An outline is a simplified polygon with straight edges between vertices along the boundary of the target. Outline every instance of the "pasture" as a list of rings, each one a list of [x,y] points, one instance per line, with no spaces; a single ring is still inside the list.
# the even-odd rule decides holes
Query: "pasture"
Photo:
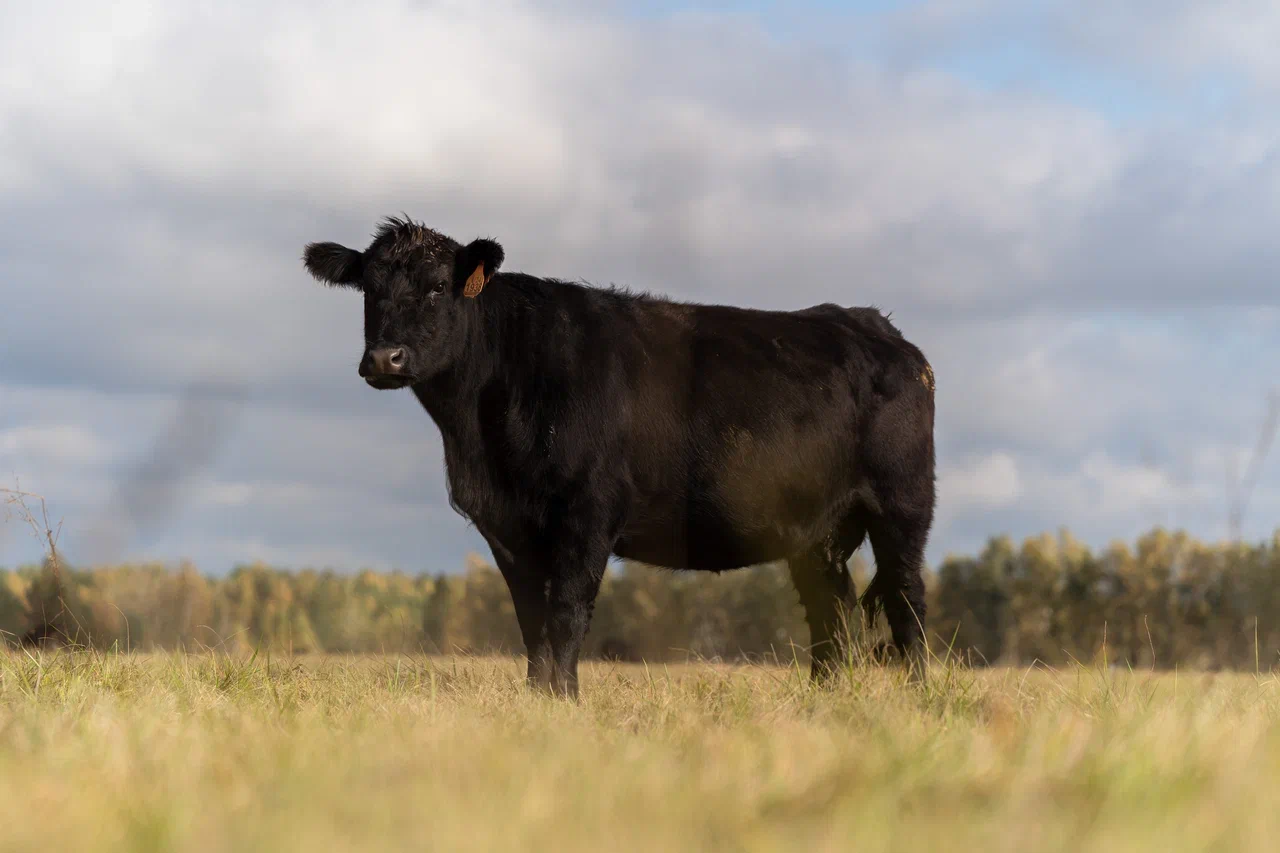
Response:
[[[827,689],[810,686],[806,667],[731,666],[709,663],[652,666],[584,661],[581,702],[557,701],[525,690],[522,658],[378,656],[276,658],[177,653],[127,654],[0,652],[0,850],[354,851],[358,850],[1127,851],[1259,850],[1271,847],[1280,824],[1280,687],[1270,674],[1150,673],[1092,667],[971,670],[934,664],[924,689],[909,688],[898,668],[851,667]]]

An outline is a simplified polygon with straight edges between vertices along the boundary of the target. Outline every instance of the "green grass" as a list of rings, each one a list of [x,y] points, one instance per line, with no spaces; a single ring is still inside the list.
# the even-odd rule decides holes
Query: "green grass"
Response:
[[[1280,687],[1270,676],[1109,673],[1094,669],[972,672],[935,666],[925,689],[907,687],[897,669],[854,669],[828,690],[810,688],[802,670],[775,667],[583,665],[579,705],[531,694],[521,685],[522,661],[513,659],[379,658],[242,659],[201,655],[113,655],[0,652],[0,851],[50,850],[335,851],[360,850],[770,850],[1163,851],[1272,849],[1280,826]]]

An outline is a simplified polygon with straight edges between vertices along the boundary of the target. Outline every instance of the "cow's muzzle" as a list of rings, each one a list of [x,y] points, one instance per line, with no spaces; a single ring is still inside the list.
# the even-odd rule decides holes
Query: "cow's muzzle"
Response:
[[[403,387],[411,383],[411,376],[408,369],[409,356],[404,347],[384,347],[366,350],[359,366],[358,373],[372,387],[384,390]]]

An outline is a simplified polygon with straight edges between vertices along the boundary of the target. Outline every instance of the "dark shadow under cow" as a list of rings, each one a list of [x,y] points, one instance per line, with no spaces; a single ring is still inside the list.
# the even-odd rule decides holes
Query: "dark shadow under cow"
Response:
[[[918,677],[923,675],[925,606],[921,568],[935,505],[934,378],[926,358],[878,310],[826,304],[789,312],[690,303],[501,271],[505,251],[488,238],[463,245],[421,224],[393,218],[382,223],[364,252],[325,242],[306,246],[304,264],[316,279],[363,293],[366,347],[357,372],[374,389],[410,388],[441,431],[451,505],[483,534],[509,587],[528,656],[528,678],[534,684],[576,697],[578,658],[610,554],[672,569],[723,571],[786,559],[811,631],[812,676],[822,680],[845,649],[840,628],[856,611],[858,600],[846,561],[869,536],[878,570],[862,601],[867,618],[883,607],[895,644]]]

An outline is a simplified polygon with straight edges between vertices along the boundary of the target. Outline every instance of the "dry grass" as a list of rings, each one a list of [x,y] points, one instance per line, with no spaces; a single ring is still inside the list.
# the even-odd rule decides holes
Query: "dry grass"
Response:
[[[349,850],[860,850],[1085,851],[1270,850],[1280,824],[1280,688],[1270,677],[1109,673],[1085,669],[1055,672],[935,670],[928,688],[911,690],[894,670],[857,669],[828,690],[811,689],[798,669],[696,665],[665,668],[584,664],[582,702],[577,705],[529,694],[520,683],[521,661],[504,659],[324,658],[269,662],[202,655],[108,655],[0,652],[0,850],[344,851]]]

